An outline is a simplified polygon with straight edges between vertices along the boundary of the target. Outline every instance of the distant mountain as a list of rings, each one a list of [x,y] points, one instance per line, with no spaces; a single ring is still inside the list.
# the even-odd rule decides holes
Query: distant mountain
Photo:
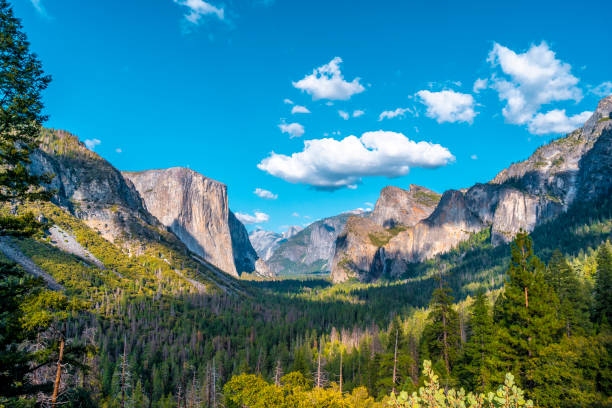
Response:
[[[316,274],[322,273],[326,274],[330,272],[335,248],[335,242],[337,237],[343,229],[348,218],[355,214],[368,215],[360,211],[353,211],[320,220],[314,222],[287,239],[282,239],[267,260],[267,264],[271,272],[277,275],[293,275]]]
[[[435,207],[428,207],[427,211],[417,213],[427,217],[413,225],[403,225],[398,215],[406,202],[389,198],[385,188],[377,204],[384,202],[391,221],[378,217],[367,220],[350,220],[337,242],[332,269],[332,280],[339,282],[354,278],[364,281],[375,280],[382,276],[393,278],[402,275],[411,263],[419,262],[448,251],[474,234],[487,228],[491,229],[491,242],[495,245],[510,241],[519,230],[532,231],[535,227],[564,214],[573,203],[592,201],[609,192],[612,185],[612,95],[601,100],[595,112],[582,128],[539,148],[527,160],[514,164],[502,171],[489,183],[476,185],[466,190],[449,190],[444,193]],[[415,220],[419,217],[413,212],[414,217],[403,220]]]
[[[278,233],[261,229],[257,229],[251,232],[249,236],[252,245],[259,257],[266,261],[268,261],[280,244],[286,240],[292,237],[304,228],[297,226],[292,226],[282,233]]]

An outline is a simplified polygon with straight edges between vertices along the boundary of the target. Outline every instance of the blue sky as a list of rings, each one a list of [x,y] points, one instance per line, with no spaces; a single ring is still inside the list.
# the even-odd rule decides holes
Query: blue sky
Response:
[[[245,0],[241,1],[165,0],[13,0],[16,14],[22,19],[33,48],[54,80],[45,94],[46,110],[51,117],[46,125],[75,133],[121,171],[186,166],[228,185],[230,208],[252,227],[279,230],[352,209],[371,207],[383,186],[419,184],[440,192],[490,180],[496,173],[513,162],[526,158],[536,147],[580,125],[603,95],[612,93],[612,25],[609,20],[612,4],[608,1],[592,1],[587,8],[575,2],[543,1],[492,2],[420,1],[333,1]]]

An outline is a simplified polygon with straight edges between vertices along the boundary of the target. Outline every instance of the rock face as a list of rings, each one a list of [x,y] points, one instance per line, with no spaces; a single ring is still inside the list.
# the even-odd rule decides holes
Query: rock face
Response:
[[[359,278],[363,280],[374,280],[387,272],[385,268],[385,253],[382,247],[388,243],[398,234],[429,216],[437,206],[441,196],[433,191],[417,185],[410,185],[410,189],[406,190],[391,186],[383,188],[377,201],[373,213],[368,217],[351,217],[336,242],[336,248],[332,264],[332,279],[337,282],[346,280],[350,278]]]
[[[142,239],[159,239],[159,230],[164,228],[146,209],[138,193],[132,184],[124,179],[120,172],[109,163],[83,145],[76,136],[64,131],[49,129],[44,129],[41,135],[41,148],[32,154],[31,170],[35,173],[49,173],[55,175],[49,187],[56,191],[53,201],[99,232],[104,238],[134,253],[138,253]]]
[[[193,252],[225,272],[235,276],[242,272],[253,272],[258,257],[251,245],[245,227],[229,210],[226,185],[206,177],[190,169],[176,168],[135,172],[123,172],[123,176],[133,184],[145,202],[146,209],[168,228]]]
[[[386,228],[391,228],[398,225],[411,226],[430,215],[432,213],[440,199],[441,195],[423,187],[411,184],[409,190],[406,190],[391,186],[387,186],[381,191],[380,196],[376,203],[375,208],[371,216],[373,222],[376,224]]]
[[[249,236],[252,245],[260,258],[264,261],[268,261],[280,244],[293,236],[302,230],[302,228],[298,226],[290,226],[288,230],[281,234],[275,232],[258,229],[253,231]]]
[[[332,271],[332,279],[337,282],[352,278],[365,281],[375,279],[383,275],[395,277],[405,272],[408,263],[422,261],[451,249],[474,233],[490,227],[492,243],[497,244],[510,241],[520,229],[531,231],[537,226],[562,214],[576,201],[590,201],[609,193],[612,186],[612,95],[600,101],[597,109],[583,127],[538,149],[526,160],[512,165],[498,174],[493,180],[486,184],[477,184],[466,190],[445,192],[433,212],[422,220],[386,239],[377,240],[378,247],[375,252],[372,243],[364,239],[364,234],[381,233],[380,227],[390,227],[399,224],[401,211],[387,208],[402,204],[402,200],[383,198],[386,188],[375,207],[386,208],[382,216],[373,217],[374,225],[355,230],[360,231],[361,237],[351,237],[351,231],[344,231],[339,238]]]
[[[319,273],[326,273],[330,271],[335,250],[335,241],[352,213],[344,213],[337,216],[327,218],[314,222],[291,237],[281,242],[267,261],[268,266],[275,275],[295,275]]]

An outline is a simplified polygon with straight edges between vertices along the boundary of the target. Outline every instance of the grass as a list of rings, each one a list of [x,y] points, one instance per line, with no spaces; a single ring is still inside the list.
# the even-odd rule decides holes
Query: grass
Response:
[[[441,195],[434,193],[430,193],[422,191],[419,191],[415,193],[415,197],[418,203],[423,205],[430,206],[435,206],[440,201],[441,197]]]

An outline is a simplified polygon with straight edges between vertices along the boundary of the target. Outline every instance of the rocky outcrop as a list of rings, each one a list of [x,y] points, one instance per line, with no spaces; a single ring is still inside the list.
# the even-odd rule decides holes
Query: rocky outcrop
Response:
[[[510,241],[520,230],[531,231],[537,226],[562,214],[576,201],[590,201],[609,193],[612,185],[612,96],[603,99],[584,127],[537,149],[527,160],[512,165],[498,174],[493,180],[486,184],[478,184],[466,190],[445,192],[434,211],[426,218],[391,237],[387,242],[383,240],[376,252],[362,239],[341,236],[332,268],[332,279],[337,282],[353,277],[364,281],[375,279],[383,274],[392,277],[399,276],[405,272],[408,263],[419,262],[448,251],[474,233],[490,227],[492,244],[497,244]],[[377,231],[380,226],[390,227],[398,224],[385,218],[392,219],[393,209],[386,209],[383,217],[376,217],[376,227],[371,226],[371,231]],[[369,265],[365,257],[359,258],[358,267],[347,271],[346,265],[350,265],[348,254],[369,254]],[[391,207],[401,201],[384,198],[385,207]],[[364,246],[363,248],[346,248],[346,242]]]
[[[281,242],[267,262],[269,268],[275,275],[295,275],[319,273],[329,273],[334,255],[336,239],[342,230],[349,217],[356,214],[352,212],[327,218],[314,222],[293,236]]]
[[[412,226],[430,215],[436,207],[440,199],[441,195],[424,187],[411,184],[409,190],[405,190],[397,187],[389,186],[385,187],[381,192],[371,216],[373,222],[376,224],[386,228],[391,228],[398,225],[407,226]]]
[[[163,227],[145,208],[140,196],[132,184],[124,179],[120,172],[94,152],[90,151],[73,135],[62,130],[44,129],[41,135],[41,147],[32,154],[30,167],[33,173],[38,174],[46,173],[54,176],[49,186],[55,193],[53,201],[97,231],[106,239],[124,248],[132,253],[138,254],[143,243],[149,240],[158,240]]]
[[[177,167],[165,169],[134,172],[123,172],[124,177],[132,183],[143,199],[147,210],[174,233],[190,250],[203,259],[229,274],[236,276],[242,272],[252,272],[256,270],[257,255],[250,243],[245,226],[229,211],[226,185],[206,177],[190,169]]]
[[[383,247],[396,236],[431,215],[441,198],[441,195],[424,187],[411,184],[409,190],[388,186],[382,189],[373,211],[369,217],[351,217],[336,242],[336,248],[332,264],[332,279],[337,282],[353,278],[364,280],[372,280],[389,273],[394,273],[395,269],[387,270],[385,262],[385,251]]]

